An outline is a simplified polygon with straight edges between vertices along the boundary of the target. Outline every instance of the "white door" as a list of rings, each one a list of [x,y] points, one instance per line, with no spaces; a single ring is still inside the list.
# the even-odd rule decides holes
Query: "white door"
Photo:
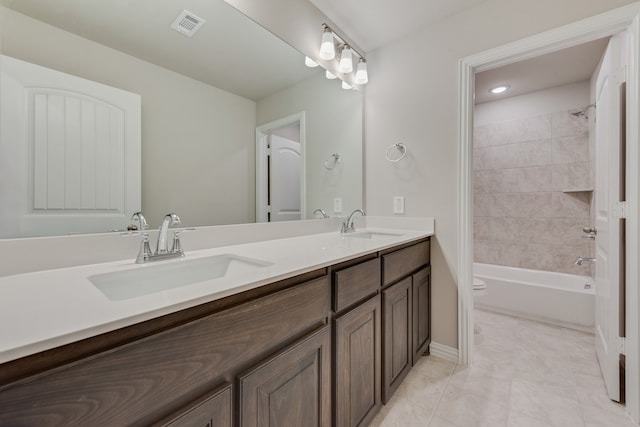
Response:
[[[621,186],[620,167],[621,132],[620,127],[622,110],[620,106],[621,99],[620,88],[624,80],[624,69],[621,55],[624,38],[621,34],[612,38],[606,51],[596,82],[596,101],[595,118],[596,147],[595,160],[596,164],[595,201],[595,224],[597,232],[595,241],[596,321],[596,351],[609,396],[613,400],[620,401],[619,363],[620,353],[619,323],[620,309],[620,229],[620,190]]]
[[[301,219],[301,169],[302,160],[300,143],[277,135],[270,135],[270,144],[269,190],[270,206],[270,222],[297,220]]]
[[[139,95],[6,56],[1,56],[0,105],[3,114],[0,126],[0,206],[0,237],[20,237],[99,232],[125,228],[132,213],[140,209],[141,201],[141,100]]]

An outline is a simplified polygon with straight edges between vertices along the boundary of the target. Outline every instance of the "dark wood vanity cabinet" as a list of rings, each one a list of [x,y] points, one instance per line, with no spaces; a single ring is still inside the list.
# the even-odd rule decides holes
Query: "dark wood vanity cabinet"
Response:
[[[12,383],[0,385],[0,426],[149,426],[184,408],[192,407],[199,399],[225,382],[233,383],[237,375],[326,324],[330,309],[330,282],[323,269],[319,278],[302,282],[299,278],[271,284],[242,296],[236,295],[229,303],[221,300],[212,302],[212,313],[187,321],[194,311],[209,311],[208,307],[196,307],[161,318],[141,327],[141,333],[156,330],[149,335],[111,349],[70,361],[65,364]],[[85,341],[67,349],[70,358],[82,353]],[[128,331],[113,331],[120,336]],[[113,339],[98,335],[99,340]],[[229,306],[219,309],[220,304]]]
[[[154,427],[233,427],[233,397],[231,384],[226,384],[216,390],[193,402],[186,407],[179,410],[170,416],[155,425]]]
[[[379,410],[381,403],[380,375],[381,351],[381,317],[380,296],[376,295],[360,305],[335,319],[334,324],[335,346],[335,420],[334,425],[338,427],[367,426]]]
[[[412,291],[412,279],[408,277],[383,291],[382,295],[383,307],[383,320],[384,372],[382,388],[382,400],[386,404],[408,373],[412,366],[412,334],[411,336],[413,318]]]
[[[383,332],[382,343],[383,347],[382,400],[386,404],[420,356],[426,352],[430,343],[430,278],[428,265],[430,261],[430,242],[427,240],[404,248],[383,252],[381,256],[382,262],[382,297],[383,305],[382,310]]]
[[[277,425],[282,426],[366,426],[392,394],[417,359],[428,350],[430,342],[430,293],[429,238],[347,261],[84,340],[0,365],[0,426],[121,426],[188,427]]]
[[[431,340],[431,267],[429,266],[412,275],[412,298],[413,308],[412,335],[413,345],[412,364],[415,365],[420,357],[428,353]]]
[[[239,376],[238,382],[240,415],[238,424],[244,427],[277,426],[306,426],[331,427],[331,328],[327,326],[279,353],[272,358]]]

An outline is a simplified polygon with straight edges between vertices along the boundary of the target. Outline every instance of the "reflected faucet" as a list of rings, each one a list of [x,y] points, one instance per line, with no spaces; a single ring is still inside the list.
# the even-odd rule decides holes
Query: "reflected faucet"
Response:
[[[317,213],[321,214],[323,219],[325,219],[329,218],[329,217],[323,209],[316,209],[313,213],[315,216]]]
[[[595,264],[596,260],[595,258],[583,257],[577,257],[577,259],[575,261],[575,265],[579,265],[579,266],[583,265],[584,262],[588,263]]]
[[[355,228],[353,222],[353,218],[354,214],[359,213],[363,216],[367,216],[363,210],[357,209],[355,210],[354,210],[342,224],[341,230],[341,234],[343,234],[355,232]]]
[[[145,217],[143,215],[141,211],[137,211],[132,215],[131,220],[132,221],[138,221],[139,223],[138,227],[137,229],[141,231],[148,229],[148,224]]]

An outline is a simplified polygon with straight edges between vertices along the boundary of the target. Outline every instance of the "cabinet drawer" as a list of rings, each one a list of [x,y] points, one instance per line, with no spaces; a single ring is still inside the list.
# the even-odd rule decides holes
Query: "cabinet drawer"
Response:
[[[408,275],[408,274],[429,263],[430,255],[430,241],[428,240],[382,256],[383,285],[389,284]]]
[[[376,258],[333,273],[334,292],[333,303],[333,310],[337,312],[376,293],[380,286],[380,259]]]

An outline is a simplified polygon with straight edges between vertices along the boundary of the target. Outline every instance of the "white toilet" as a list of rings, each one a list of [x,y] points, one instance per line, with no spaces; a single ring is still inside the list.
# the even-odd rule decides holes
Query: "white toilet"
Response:
[[[485,295],[487,292],[487,287],[486,283],[482,280],[474,276],[473,281],[473,293],[474,297]]]

